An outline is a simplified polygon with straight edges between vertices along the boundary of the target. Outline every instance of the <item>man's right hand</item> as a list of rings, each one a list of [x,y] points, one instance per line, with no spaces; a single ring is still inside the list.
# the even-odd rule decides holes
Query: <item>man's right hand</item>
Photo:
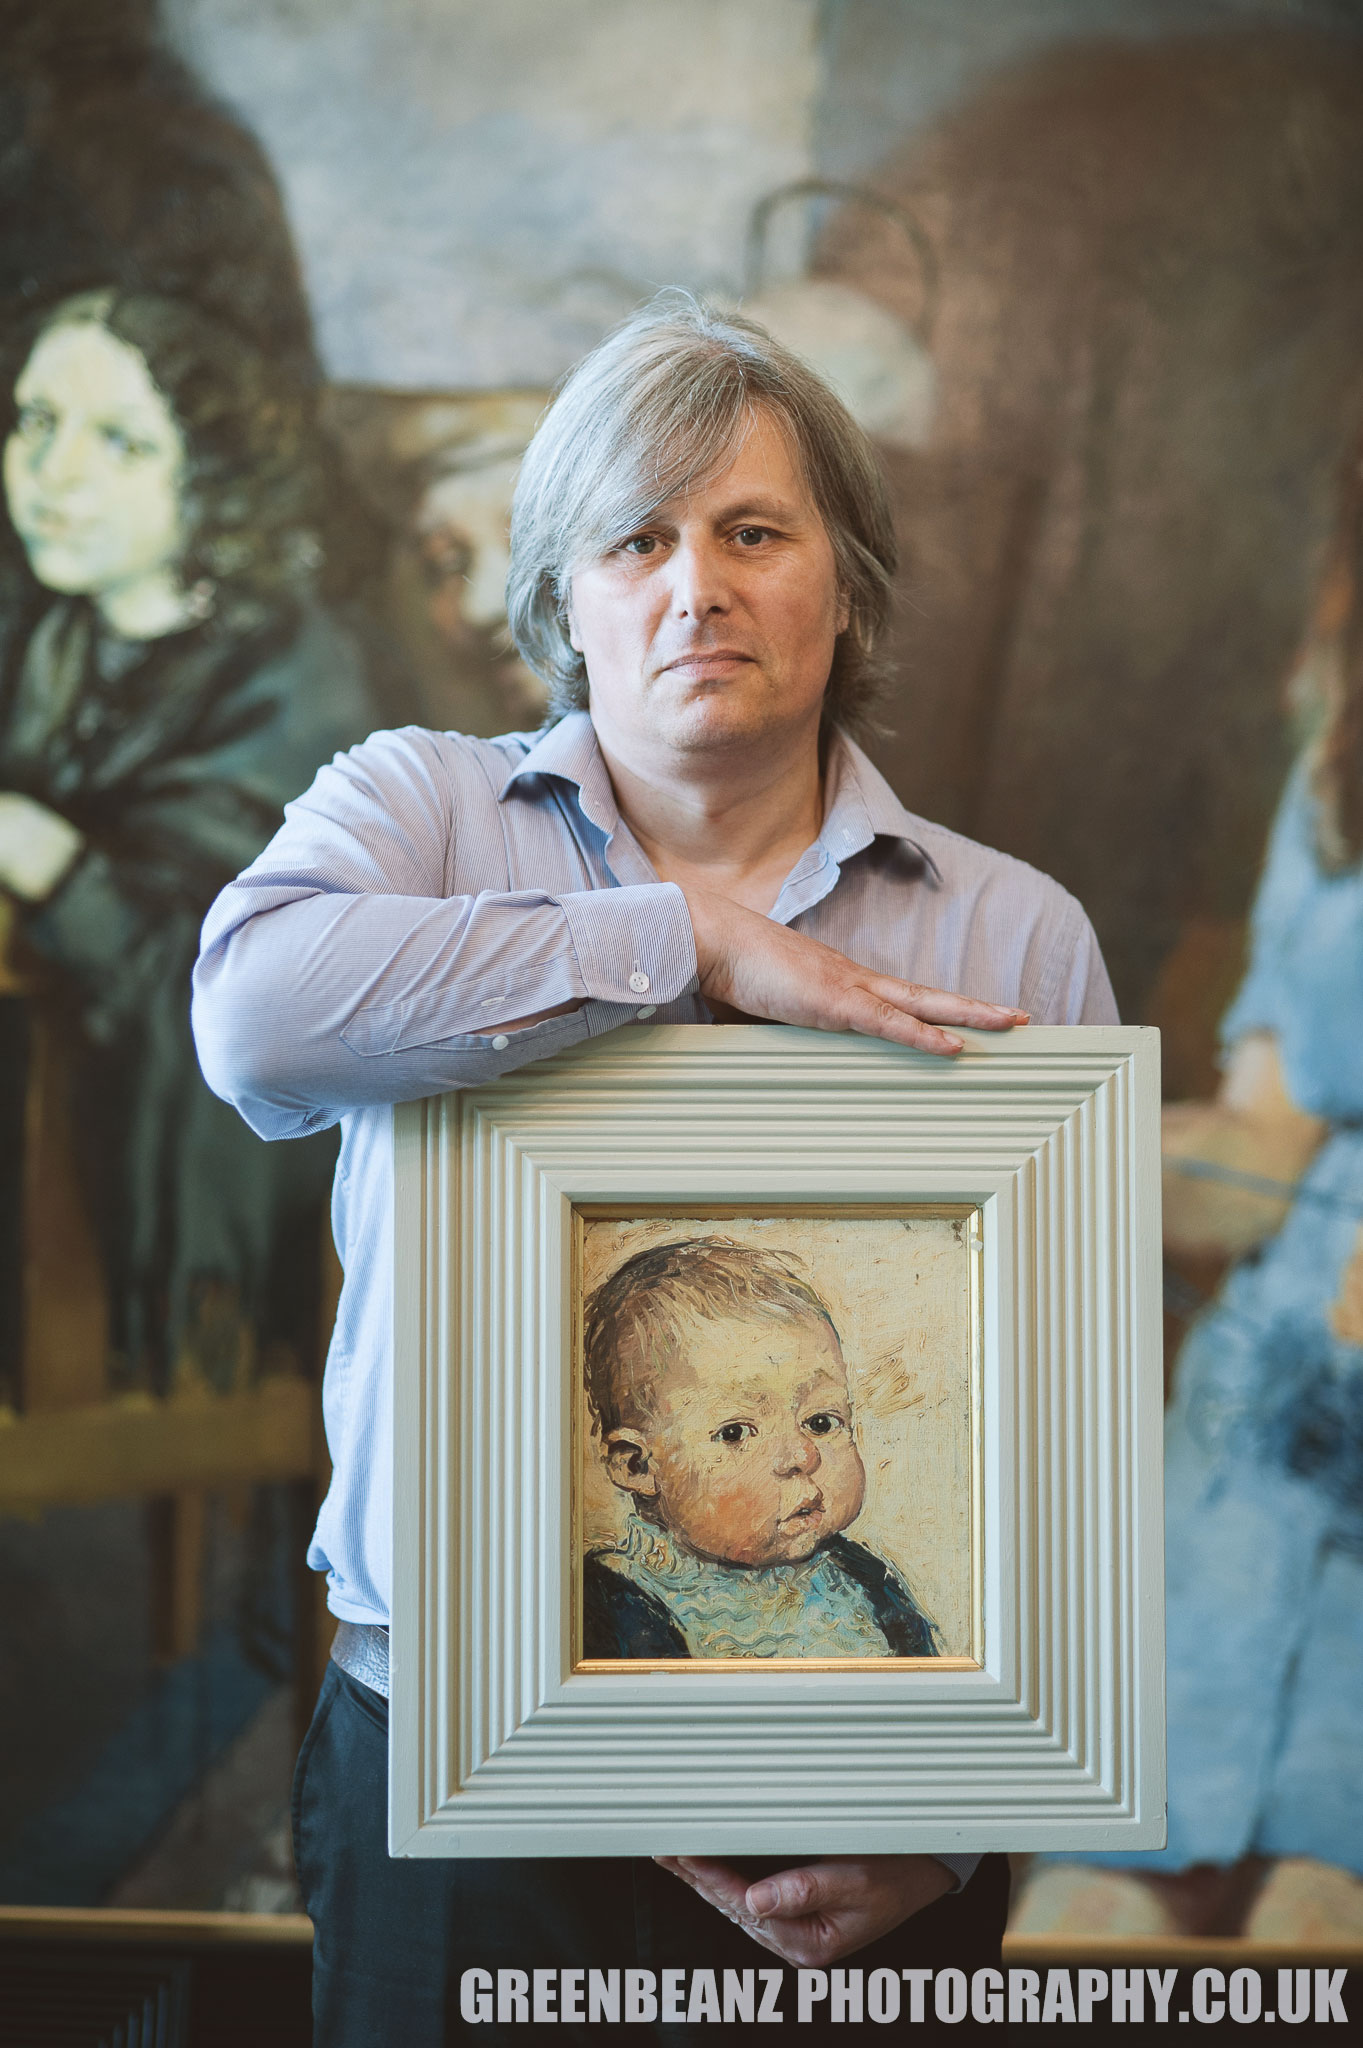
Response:
[[[728,1010],[747,1018],[878,1037],[928,1053],[950,1057],[962,1051],[962,1041],[943,1025],[1001,1031],[1026,1022],[1028,1013],[871,972],[834,950],[720,894],[684,886],[695,935],[701,994],[720,1017]]]

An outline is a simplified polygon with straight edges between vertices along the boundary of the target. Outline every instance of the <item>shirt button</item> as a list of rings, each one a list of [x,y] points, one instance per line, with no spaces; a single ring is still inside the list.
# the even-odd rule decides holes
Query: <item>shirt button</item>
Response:
[[[629,976],[628,985],[633,993],[640,995],[647,993],[651,987],[650,976],[637,969]]]
[[[644,1021],[650,1018],[655,1014],[656,1006],[647,1005],[640,1008],[636,1013],[638,1020]]]
[[[491,1041],[493,1049],[499,1052],[507,1049],[509,1045],[509,1039],[507,1035],[503,1034],[497,1034]]]

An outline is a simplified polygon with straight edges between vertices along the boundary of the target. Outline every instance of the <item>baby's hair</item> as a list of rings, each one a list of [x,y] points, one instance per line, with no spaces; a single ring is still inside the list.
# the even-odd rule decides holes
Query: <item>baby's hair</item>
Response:
[[[663,1242],[633,1255],[591,1294],[586,1303],[584,1337],[586,1391],[590,1409],[604,1438],[623,1425],[639,1394],[639,1383],[652,1379],[674,1349],[677,1324],[685,1318],[751,1320],[761,1310],[785,1320],[813,1320],[823,1323],[838,1342],[838,1332],[826,1305],[801,1275],[791,1254],[746,1246],[721,1236]]]

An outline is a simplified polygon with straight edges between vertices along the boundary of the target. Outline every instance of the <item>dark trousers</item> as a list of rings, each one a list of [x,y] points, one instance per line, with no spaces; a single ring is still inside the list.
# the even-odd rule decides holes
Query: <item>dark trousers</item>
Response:
[[[777,1960],[675,1878],[646,1859],[453,1860],[391,1859],[386,1853],[387,1706],[380,1696],[331,1666],[299,1759],[292,1796],[295,1852],[305,1903],[314,1923],[314,2048],[440,2048],[454,2042],[493,2044],[526,2038],[516,2025],[467,2024],[460,2018],[460,1978],[465,1969],[733,1969],[775,1968]],[[997,1855],[985,1859],[964,1891],[945,1896],[848,1960],[863,1970],[998,1966],[1008,1899],[1008,1862]],[[693,2030],[659,2024],[632,2026],[622,2039],[705,2044],[754,2039],[751,2028],[706,2024]],[[795,1971],[787,1968],[779,1998],[787,2026],[795,2020]],[[823,2027],[807,2023],[794,2036],[800,2044],[823,2039]],[[842,2023],[827,2038],[846,2041],[850,2028]],[[620,2038],[620,2027],[582,2029]]]

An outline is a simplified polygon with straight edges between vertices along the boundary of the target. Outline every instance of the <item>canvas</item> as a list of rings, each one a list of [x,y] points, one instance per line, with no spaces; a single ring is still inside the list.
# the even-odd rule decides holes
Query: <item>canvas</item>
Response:
[[[580,1211],[576,1288],[582,1386],[578,1436],[579,1668],[613,1660],[755,1657],[771,1663],[897,1657],[978,1661],[980,1628],[977,1558],[980,1221],[977,1210],[916,1205],[891,1214],[796,1210],[770,1216],[684,1211],[646,1217]]]

